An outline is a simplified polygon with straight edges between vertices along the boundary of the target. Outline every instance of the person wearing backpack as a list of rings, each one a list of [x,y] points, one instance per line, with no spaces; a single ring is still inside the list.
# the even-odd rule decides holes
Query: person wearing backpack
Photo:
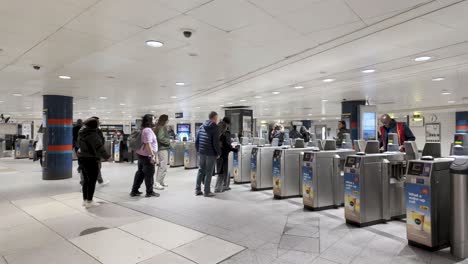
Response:
[[[159,164],[158,158],[156,155],[158,151],[158,145],[156,136],[152,129],[154,125],[153,120],[153,115],[147,114],[142,119],[142,128],[140,138],[141,142],[139,148],[134,144],[139,142],[134,138],[135,134],[132,132],[131,141],[131,145],[134,150],[135,148],[138,158],[138,169],[135,175],[133,184],[130,196],[133,197],[138,196],[142,194],[139,189],[144,180],[146,188],[146,197],[159,197],[159,194],[154,192],[153,187],[154,183],[155,165]]]
[[[163,114],[159,118],[154,131],[157,137],[158,145],[158,151],[157,155],[159,160],[159,163],[157,172],[155,185],[155,189],[162,190],[166,187],[169,187],[165,181],[167,170],[167,166],[169,158],[169,150],[171,141],[170,136],[167,129],[167,125],[169,121],[168,119],[168,115]]]
[[[94,118],[90,118],[85,121],[83,126],[79,131],[77,140],[79,148],[77,153],[83,176],[82,192],[83,194],[83,206],[88,208],[99,205],[93,201],[96,184],[100,170],[100,163],[101,159],[109,159],[110,155],[105,150],[104,145],[99,135],[98,130],[99,121]]]

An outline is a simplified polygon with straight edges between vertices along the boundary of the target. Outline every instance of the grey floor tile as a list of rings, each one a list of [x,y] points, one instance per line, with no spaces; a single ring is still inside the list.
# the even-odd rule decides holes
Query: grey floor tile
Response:
[[[311,264],[337,264],[337,262],[335,262],[319,257],[315,259]]]
[[[179,225],[155,218],[149,218],[141,221],[122,226],[119,228],[129,233],[141,238],[167,250],[171,250],[178,247],[201,238],[206,235],[199,232]]]
[[[83,236],[72,239],[71,242],[98,260],[103,263],[116,264],[120,264],[137,263],[151,258],[157,255],[162,254],[165,250],[139,238],[118,229],[114,228]]]
[[[55,202],[43,203],[29,206],[25,205],[22,209],[33,217],[41,221],[43,220],[66,216],[76,214],[80,212],[57,201],[53,201]]]
[[[319,255],[320,254],[314,253],[309,253],[301,251],[291,250],[290,250],[279,256],[279,259],[287,261],[292,263],[299,264],[309,264],[313,262]]]
[[[200,239],[199,239],[175,249],[172,251],[187,258],[195,262],[202,264],[212,264],[217,263],[228,258],[237,253],[245,249],[244,248],[235,244],[210,236],[206,236]]]
[[[179,255],[173,253],[169,251],[168,251],[149,259],[139,263],[140,264],[195,264],[195,262],[193,262]]]
[[[287,250],[293,250],[306,252],[311,253],[318,253],[321,251],[319,250],[320,244],[319,239],[315,238],[303,237],[299,236],[283,235],[280,242],[279,247],[279,248]]]
[[[20,254],[33,249],[42,247],[49,243],[52,243],[58,240],[63,239],[61,237],[43,225],[37,222],[34,222],[25,224],[6,229],[0,229],[0,255]]]
[[[69,242],[64,240],[58,240],[51,243],[44,244],[44,246],[23,252],[5,256],[9,264],[26,264],[37,263],[58,264],[62,263],[73,264],[98,264],[99,262],[82,251]]]
[[[83,213],[79,213],[75,214],[61,217],[44,220],[43,223],[53,230],[58,233],[65,238],[70,239],[106,229],[111,228],[111,226],[103,222],[98,219]]]
[[[137,222],[150,217],[130,209],[128,209],[118,205],[106,203],[97,207],[88,209],[87,213],[94,217],[98,218],[101,221],[109,225],[116,226],[121,226],[127,224]]]

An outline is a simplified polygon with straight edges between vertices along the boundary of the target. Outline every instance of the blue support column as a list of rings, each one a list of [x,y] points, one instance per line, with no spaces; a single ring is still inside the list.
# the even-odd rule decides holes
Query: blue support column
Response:
[[[45,131],[44,136],[44,157],[45,159],[43,165],[43,180],[58,180],[72,178],[72,135],[73,101],[73,97],[53,95],[43,95],[43,123]]]
[[[456,112],[456,133],[468,133],[468,112]]]
[[[350,131],[351,139],[355,140],[359,139],[359,106],[361,105],[365,105],[366,101],[364,100],[357,100],[353,101],[343,101],[342,104],[342,118],[347,124]]]

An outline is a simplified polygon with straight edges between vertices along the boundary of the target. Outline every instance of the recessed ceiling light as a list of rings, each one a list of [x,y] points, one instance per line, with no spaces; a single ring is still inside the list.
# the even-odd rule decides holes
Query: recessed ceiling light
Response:
[[[322,102],[328,102],[328,100],[326,99],[322,99]]]
[[[242,99],[238,101],[242,102],[246,102],[248,100]]]
[[[432,81],[442,81],[446,79],[443,77],[436,77],[438,78],[433,78]]]
[[[0,103],[4,103],[4,101],[0,101]]]
[[[328,83],[335,81],[335,79],[324,79],[323,82]]]
[[[176,97],[178,96],[172,96],[169,98],[174,99],[178,98]]]
[[[324,117],[322,117],[321,120],[326,120],[326,118]]]
[[[308,116],[312,116],[312,114],[308,114]]]
[[[106,112],[107,114],[111,114],[111,112]]]
[[[449,95],[452,93],[447,91],[442,91],[441,94],[444,95]]]
[[[31,107],[25,107],[25,109],[31,109]]]
[[[11,95],[18,97],[24,96],[20,93],[14,93]]]
[[[194,108],[200,109],[202,107],[198,106]]]
[[[296,86],[293,88],[298,89],[303,89],[305,87],[301,86]]]
[[[99,98],[99,99],[104,100],[108,99],[108,97],[102,96],[100,97]]]
[[[270,109],[266,108],[263,110],[267,111]]]
[[[365,69],[367,70],[362,70],[362,73],[373,73],[377,70],[371,69]]]
[[[338,117],[334,118],[337,120],[340,120],[340,118]]]
[[[30,113],[27,115],[32,116],[32,114]]]
[[[120,113],[124,114],[127,112],[123,111]]]
[[[427,61],[431,59],[431,57],[427,56],[420,56],[422,57],[418,57],[414,59],[414,61],[419,62]]]
[[[82,113],[77,113],[80,115],[82,115]]]
[[[256,99],[258,99],[262,98],[262,96],[255,96]]]
[[[271,93],[276,95],[281,93],[277,91],[273,91],[275,92],[273,92]]]
[[[224,107],[224,105],[219,105],[220,107]]]
[[[448,103],[455,103],[457,101],[451,100],[449,100]]]
[[[90,107],[91,110],[95,110],[97,108],[95,107]]]
[[[146,45],[150,47],[158,48],[163,46],[164,44],[164,43],[159,41],[153,40],[148,40],[147,42],[146,40]]]
[[[123,103],[120,103],[120,106],[125,106],[127,104]]]
[[[178,86],[185,86],[185,83],[183,82],[176,82],[175,84]]]
[[[229,105],[230,105],[234,104],[231,102],[226,103]]]
[[[57,76],[61,79],[68,80],[72,78],[69,76],[63,75],[59,75],[61,76]]]
[[[153,110],[149,112],[154,113],[156,112]]]

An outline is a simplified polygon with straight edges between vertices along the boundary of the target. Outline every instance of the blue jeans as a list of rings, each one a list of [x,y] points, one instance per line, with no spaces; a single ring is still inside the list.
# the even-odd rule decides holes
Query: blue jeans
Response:
[[[199,168],[196,183],[196,191],[201,191],[201,186],[202,180],[204,183],[204,190],[205,194],[211,192],[210,190],[211,180],[213,175],[215,163],[216,163],[217,157],[215,156],[209,156],[201,154],[199,154]]]

